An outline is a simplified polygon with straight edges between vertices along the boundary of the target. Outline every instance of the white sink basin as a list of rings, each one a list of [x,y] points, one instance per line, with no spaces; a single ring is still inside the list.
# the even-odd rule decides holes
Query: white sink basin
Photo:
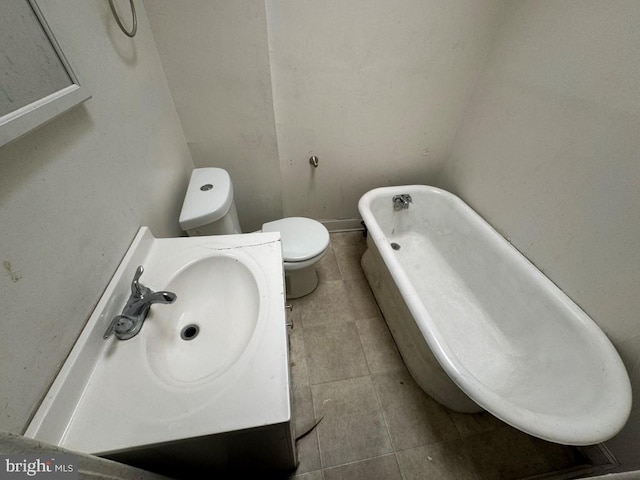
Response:
[[[171,384],[209,382],[214,380],[236,362],[245,351],[256,330],[260,308],[260,292],[255,277],[250,268],[235,257],[222,254],[211,257],[207,257],[190,264],[176,274],[163,289],[177,294],[178,300],[172,304],[153,307],[144,325],[146,350],[149,363],[153,371],[160,379]]]
[[[26,432],[26,436],[78,451],[97,454],[132,451],[146,446],[273,425],[285,426],[279,436],[292,445],[291,439],[286,440],[291,418],[281,245],[278,233],[155,239],[147,228],[142,227]],[[128,340],[102,339],[110,320],[120,313],[130,293],[130,283],[137,265],[145,266],[140,282],[155,291],[166,290],[178,294],[172,305],[157,304],[152,306],[139,334]]]

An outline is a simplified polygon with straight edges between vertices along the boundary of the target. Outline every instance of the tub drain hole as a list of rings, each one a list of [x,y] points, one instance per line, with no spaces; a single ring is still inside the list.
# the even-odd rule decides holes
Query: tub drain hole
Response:
[[[399,250],[401,247],[398,243],[392,242],[390,245],[392,249],[397,250]]]
[[[182,339],[187,341],[192,340],[199,334],[199,330],[200,330],[199,326],[195,324],[191,324],[184,327],[181,332],[181,337]]]

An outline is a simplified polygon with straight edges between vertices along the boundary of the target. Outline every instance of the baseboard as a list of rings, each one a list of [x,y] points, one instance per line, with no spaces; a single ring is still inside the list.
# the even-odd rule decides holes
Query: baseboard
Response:
[[[359,218],[352,219],[339,219],[319,220],[331,233],[349,231],[363,230],[362,220]]]

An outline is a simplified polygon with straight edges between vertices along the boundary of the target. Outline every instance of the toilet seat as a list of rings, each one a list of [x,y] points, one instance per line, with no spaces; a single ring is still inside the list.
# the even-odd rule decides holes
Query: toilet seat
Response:
[[[283,252],[283,259],[286,264],[294,264],[289,266],[293,269],[304,268],[305,264],[309,265],[314,263],[317,257],[323,255],[328,248],[329,244],[329,231],[319,222],[312,219],[301,217],[288,217],[263,224],[262,229],[263,232],[280,232]]]

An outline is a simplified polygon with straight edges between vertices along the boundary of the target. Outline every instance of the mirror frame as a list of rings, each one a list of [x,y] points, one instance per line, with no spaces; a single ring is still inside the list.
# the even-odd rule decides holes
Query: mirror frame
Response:
[[[62,66],[70,77],[72,84],[56,92],[36,100],[31,103],[0,117],[0,147],[19,138],[77,105],[92,98],[85,85],[81,83],[62,50],[40,9],[36,0],[26,0],[33,10],[41,26],[60,60]]]

